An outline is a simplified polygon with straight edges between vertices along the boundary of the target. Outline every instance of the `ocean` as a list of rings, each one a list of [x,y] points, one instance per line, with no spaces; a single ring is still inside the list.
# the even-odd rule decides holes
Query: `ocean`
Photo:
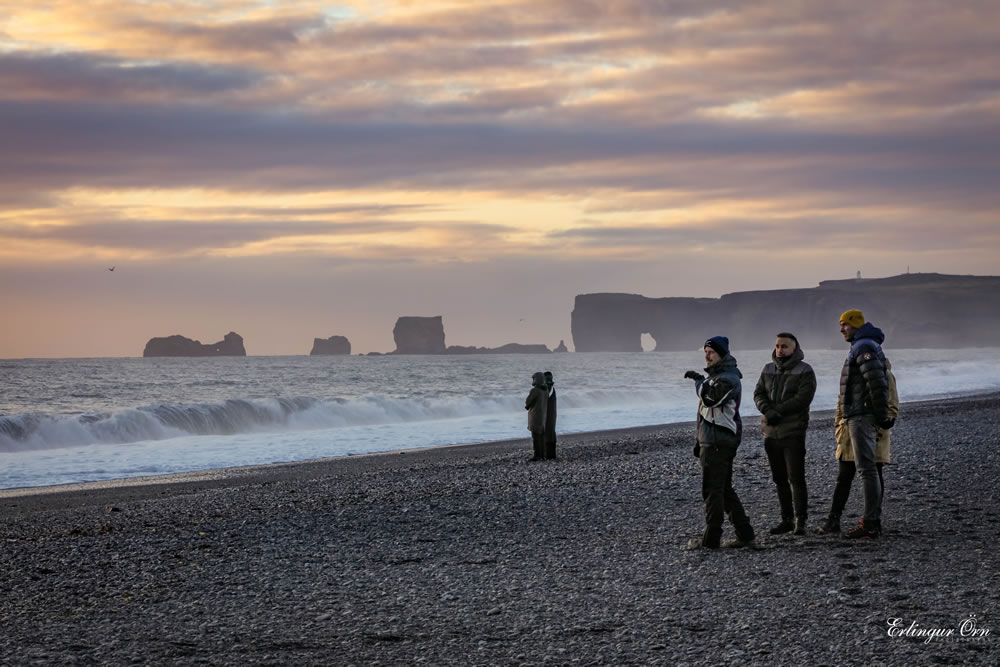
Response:
[[[558,432],[569,433],[694,420],[693,382],[682,378],[684,371],[704,366],[700,349],[689,352],[514,355],[273,357],[33,359],[0,361],[0,489],[75,483],[528,437],[524,402],[533,372],[549,370],[554,374],[559,403]],[[888,350],[903,401],[1000,391],[1000,349]],[[834,408],[845,349],[806,351],[806,359],[816,369],[819,384],[813,410]],[[751,395],[761,368],[770,358],[770,350],[732,350],[744,374],[743,419],[759,419]]]

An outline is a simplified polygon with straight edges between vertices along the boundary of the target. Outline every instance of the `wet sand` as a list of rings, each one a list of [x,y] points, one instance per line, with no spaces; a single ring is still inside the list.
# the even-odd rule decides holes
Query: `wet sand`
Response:
[[[530,441],[519,440],[85,485],[73,488],[0,491],[0,664],[523,664],[863,664],[996,664],[1000,659],[1000,550],[1000,394],[983,397],[905,404],[894,433],[893,464],[886,471],[885,535],[882,540],[861,543],[814,535],[769,537],[766,529],[778,521],[777,503],[755,420],[749,417],[733,480],[761,537],[761,550],[687,551],[686,542],[702,530],[699,468],[691,453],[691,423],[563,436],[557,462],[528,463]],[[814,412],[808,447],[811,525],[819,523],[827,511],[836,473],[831,415]],[[861,487],[856,484],[847,514],[861,510]],[[920,630],[952,634],[927,640]]]

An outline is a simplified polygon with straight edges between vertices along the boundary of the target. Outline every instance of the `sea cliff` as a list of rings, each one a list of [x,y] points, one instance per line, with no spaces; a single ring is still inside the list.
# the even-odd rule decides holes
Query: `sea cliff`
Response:
[[[805,347],[822,348],[840,347],[843,342],[838,330],[840,314],[849,309],[862,309],[867,319],[884,331],[888,347],[904,348],[963,347],[987,347],[1000,345],[1000,277],[929,274],[906,274],[889,278],[823,281],[816,288],[734,292],[716,299],[679,297],[653,298],[632,294],[604,293],[577,295],[571,319],[574,347],[577,352],[610,351],[640,352],[643,333],[653,337],[657,351],[696,349],[711,335],[727,335],[736,348],[758,349],[772,346],[776,332],[787,331],[794,333]]]

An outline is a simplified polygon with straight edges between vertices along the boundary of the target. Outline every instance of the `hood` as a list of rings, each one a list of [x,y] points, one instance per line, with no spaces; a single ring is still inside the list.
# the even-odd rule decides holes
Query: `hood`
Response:
[[[885,339],[884,333],[878,328],[868,322],[867,322],[856,330],[851,342],[855,342],[864,339],[871,339],[880,345],[882,344]]]
[[[545,380],[543,372],[535,372],[532,377],[532,386],[545,387]]]
[[[796,348],[790,356],[779,359],[774,351],[772,349],[772,359],[778,368],[783,370],[785,369],[794,367],[800,361],[804,360],[804,353],[800,345],[796,345]]]
[[[737,361],[731,354],[727,354],[714,364],[704,369],[709,375],[717,375],[726,372],[734,372],[739,378],[743,377],[737,366]]]

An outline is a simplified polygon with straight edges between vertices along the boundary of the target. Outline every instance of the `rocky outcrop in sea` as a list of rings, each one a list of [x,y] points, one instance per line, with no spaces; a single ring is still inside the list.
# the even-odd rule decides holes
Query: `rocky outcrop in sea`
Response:
[[[345,336],[335,335],[325,339],[315,338],[310,354],[312,356],[337,355],[350,355],[351,351],[351,346],[350,342]]]
[[[143,357],[192,357],[215,356],[247,356],[242,337],[234,332],[229,332],[222,340],[212,344],[203,344],[199,341],[190,339],[180,335],[173,335],[165,337],[154,337],[147,342],[143,352]]]

